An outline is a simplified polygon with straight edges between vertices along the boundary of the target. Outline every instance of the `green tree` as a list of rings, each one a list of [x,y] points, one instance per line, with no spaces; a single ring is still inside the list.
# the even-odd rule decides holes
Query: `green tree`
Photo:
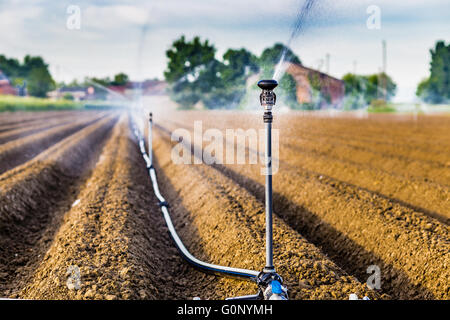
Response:
[[[13,85],[22,85],[26,80],[28,93],[33,96],[44,97],[48,91],[54,88],[55,83],[50,74],[48,68],[48,66],[41,57],[26,55],[22,64],[16,59],[9,59],[2,55],[0,55],[0,68],[10,79]]]
[[[100,85],[106,87],[110,85],[111,83],[111,81],[109,77],[103,78],[97,78],[95,77],[91,79],[87,78],[85,78],[85,82],[87,85],[91,85],[92,83],[92,82]]]
[[[397,86],[394,82],[388,75],[384,73],[368,75],[357,75],[349,73],[344,75],[342,79],[345,85],[345,91],[348,105],[350,109],[354,109],[364,107],[369,104],[374,100],[380,99],[384,99],[387,101],[391,100],[395,95]]]
[[[117,86],[121,86],[126,85],[129,81],[129,76],[124,73],[119,73],[114,76],[114,80],[110,83],[113,85]]]
[[[168,64],[164,73],[166,80],[171,86],[170,92],[173,100],[188,108],[200,101],[208,108],[235,108],[243,101],[247,91],[246,85],[248,77],[262,70],[262,77],[271,78],[276,65],[282,56],[285,55],[285,61],[300,63],[300,59],[288,48],[279,43],[265,50],[259,58],[244,48],[227,50],[220,61],[215,58],[216,48],[207,41],[202,42],[198,36],[188,42],[183,35],[174,42],[167,52]],[[278,90],[283,100],[292,107],[297,107],[296,92],[296,82],[289,74],[285,74],[280,80]]]
[[[246,78],[251,74],[259,71],[258,59],[255,55],[243,48],[238,50],[232,49],[227,50],[223,57],[224,66],[222,74],[224,80],[230,82],[245,82]]]
[[[376,74],[370,75],[366,77],[367,81],[365,96],[367,103],[370,104],[372,100],[379,99],[383,99],[389,101],[395,96],[397,85],[393,81],[388,75],[384,73],[379,73],[381,74]]]
[[[276,67],[280,60],[284,56],[284,61],[300,64],[302,63],[299,58],[291,49],[280,43],[276,43],[271,47],[264,49],[258,60],[259,65],[262,71],[262,78],[272,78]],[[297,100],[296,91],[297,84],[294,78],[288,73],[284,73],[279,80],[279,84],[277,88],[279,100],[293,109],[299,109],[301,107]]]
[[[25,56],[23,64],[21,68],[24,75],[25,74],[30,74],[30,72],[34,69],[40,69],[38,68],[48,69],[48,66],[40,56],[35,56],[35,57],[28,55],[26,56]]]
[[[367,84],[367,78],[363,76],[350,73],[344,75],[342,79],[345,85],[345,95],[346,95],[344,103],[344,108],[352,110],[362,108],[368,105],[367,104],[364,94],[365,95]]]
[[[219,62],[214,58],[216,50],[214,46],[209,44],[208,40],[202,42],[199,37],[195,37],[192,41],[186,41],[185,36],[181,36],[180,38],[174,41],[171,47],[165,52],[168,59],[168,65],[164,75],[166,80],[171,86],[170,90],[172,99],[183,106],[188,108],[199,102],[203,94],[210,92],[219,81],[220,71]]]
[[[297,84],[294,78],[288,73],[284,73],[279,81],[278,90],[279,94],[278,95],[278,99],[284,103],[292,109],[301,109],[302,106],[298,103],[297,98]]]
[[[424,100],[428,102],[433,100],[432,96],[430,96],[430,92],[431,93],[429,89],[430,87],[430,79],[429,77],[424,79],[418,84],[416,91],[416,95]]]
[[[83,86],[83,84],[81,84],[76,80],[78,79],[73,79],[70,83],[66,84],[63,82],[59,84],[56,85],[59,87],[67,87],[71,88]]]
[[[33,96],[40,97],[46,97],[47,92],[54,88],[54,82],[50,74],[47,69],[48,68],[42,67],[32,68],[27,79],[27,89],[29,94]]]
[[[65,95],[64,93],[63,99],[65,100],[74,101],[74,96],[72,94],[68,93],[66,93]]]
[[[366,85],[366,81],[364,77],[362,76],[350,73],[348,73],[343,76],[342,80],[344,81],[346,94],[351,94],[364,92]]]
[[[174,83],[181,80],[186,80],[189,75],[197,78],[199,72],[204,69],[216,59],[214,58],[216,50],[214,46],[209,44],[208,40],[206,40],[202,43],[199,37],[195,37],[192,41],[188,42],[186,41],[185,36],[181,36],[181,38],[174,41],[170,49],[166,50],[166,55],[169,60],[167,69],[164,73],[166,80],[170,83]]]
[[[420,82],[415,93],[425,101],[431,103],[442,103],[450,99],[450,44],[446,46],[444,41],[438,41],[435,46],[435,48],[430,50],[431,57],[430,68],[430,77]]]
[[[4,56],[5,55],[0,55],[0,70],[5,74],[12,79],[18,77],[22,76],[22,71],[20,62],[16,59],[11,58],[9,59]]]
[[[228,49],[223,56],[223,62],[216,65],[220,81],[211,89],[211,93],[202,99],[206,107],[211,108],[236,108],[242,100],[246,92],[246,82],[248,77],[259,70],[258,61],[257,57],[247,50],[242,48],[242,49]]]
[[[265,49],[262,53],[259,60],[260,67],[264,69],[273,70],[283,56],[284,54],[284,61],[293,63],[302,64],[298,56],[294,54],[292,50],[281,43],[277,43],[273,46]]]

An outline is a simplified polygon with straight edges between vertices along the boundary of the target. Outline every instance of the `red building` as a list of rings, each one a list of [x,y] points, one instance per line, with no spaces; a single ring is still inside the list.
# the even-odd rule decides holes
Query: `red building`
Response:
[[[312,102],[314,86],[319,87],[321,94],[329,99],[327,103],[338,108],[340,106],[345,95],[345,85],[343,81],[316,70],[311,69],[295,63],[286,63],[286,72],[292,76],[296,82],[296,89],[297,101],[300,103],[307,103]]]
[[[17,89],[11,85],[9,79],[5,76],[1,70],[0,71],[0,95],[17,95]]]

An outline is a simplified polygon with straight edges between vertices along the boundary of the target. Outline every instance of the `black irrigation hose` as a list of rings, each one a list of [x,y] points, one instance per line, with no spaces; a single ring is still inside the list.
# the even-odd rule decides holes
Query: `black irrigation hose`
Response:
[[[147,166],[155,195],[158,199],[161,210],[170,234],[178,250],[185,260],[202,271],[219,275],[242,278],[256,282],[258,282],[259,271],[229,267],[212,264],[199,260],[190,253],[184,245],[177,233],[173,225],[168,209],[169,205],[162,195],[160,193],[155,170],[152,163],[152,159],[146,151],[144,139],[133,121],[133,130],[136,137],[138,139],[140,150]],[[151,139],[151,133],[152,127],[150,124],[149,129],[150,141]]]

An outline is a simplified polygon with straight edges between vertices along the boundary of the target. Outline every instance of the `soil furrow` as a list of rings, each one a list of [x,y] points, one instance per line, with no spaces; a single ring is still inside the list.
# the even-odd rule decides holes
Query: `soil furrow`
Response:
[[[387,120],[389,124],[380,134],[364,135],[366,128],[374,127],[373,120],[378,126],[379,120],[344,119],[326,118],[320,118],[313,116],[279,115],[275,114],[274,127],[280,129],[280,137],[301,141],[302,137],[308,137],[314,140],[326,138],[328,140],[370,149],[381,154],[393,154],[420,161],[439,163],[444,166],[450,165],[450,147],[444,143],[450,140],[448,129],[449,124],[433,123],[430,129],[425,130],[424,126],[430,118],[423,119],[420,124],[413,124],[409,121],[405,121],[408,125],[400,129],[397,125],[401,120]],[[196,120],[202,120],[204,125],[212,124],[213,127],[230,128],[262,128],[260,118],[254,114],[244,113],[237,118],[235,114],[228,112],[210,112],[206,115],[199,112],[180,112],[175,114],[163,115],[165,123],[179,119],[179,123],[186,125],[191,124]],[[410,137],[414,137],[418,130],[424,130],[427,138],[423,141],[402,141],[395,134],[402,130],[407,132]],[[440,125],[441,135],[434,133]],[[437,142],[435,136],[441,137],[442,142]],[[354,127],[361,127],[355,132]]]
[[[291,115],[288,117],[279,116],[281,126],[293,120],[299,123],[299,127],[315,133],[323,134],[323,127],[326,127],[326,133],[332,136],[341,136],[347,138],[390,145],[419,145],[428,149],[443,146],[449,147],[448,140],[444,137],[448,136],[448,132],[445,128],[450,125],[450,120],[441,117],[439,121],[434,121],[433,116],[426,116],[416,120],[399,115],[386,116],[380,115],[374,115],[366,119],[356,119],[351,117],[335,118],[318,118],[313,116],[301,117]],[[296,133],[303,134],[301,130],[295,130]]]
[[[357,163],[330,158],[328,155],[312,154],[306,150],[301,153],[298,147],[296,152],[286,152],[280,151],[282,157],[289,166],[288,170],[298,171],[299,169],[311,171],[354,185],[374,193],[383,195],[396,201],[405,203],[410,207],[414,207],[448,224],[450,220],[450,190],[448,186],[425,182],[388,173]]]
[[[296,171],[283,172],[283,166],[274,178],[275,197],[274,202],[276,210],[286,221],[310,240],[324,249],[331,257],[352,274],[363,277],[369,265],[378,264],[381,268],[386,279],[383,290],[399,298],[445,298],[449,293],[447,280],[449,270],[442,268],[448,258],[449,246],[448,227],[411,209],[356,187],[332,180],[320,175],[312,176],[306,172]],[[260,166],[230,166],[233,170],[226,171],[239,183],[250,191],[262,201],[264,177],[259,175]],[[393,236],[396,242],[401,242],[398,247],[390,250]],[[432,263],[428,260],[431,255],[437,257]],[[259,177],[255,182],[250,177]],[[411,251],[405,252],[405,248],[411,248]],[[427,283],[423,287],[420,283]]]
[[[264,207],[258,200],[232,180],[214,169],[204,165],[174,165],[170,158],[171,146],[166,137],[158,136],[155,146],[155,154],[166,177],[176,190],[176,194],[166,192],[167,198],[171,204],[176,227],[181,237],[194,254],[199,247],[204,251],[204,255],[198,257],[215,263],[259,270],[264,266]],[[348,275],[327,258],[316,247],[309,243],[280,219],[275,218],[275,259],[278,270],[284,277],[290,289],[292,299],[348,299],[348,294],[356,291],[359,295],[368,294],[373,298],[377,296],[354,278]],[[189,237],[193,229],[197,231],[199,238]],[[180,202],[188,211],[177,209]],[[168,182],[164,179],[163,187]]]
[[[427,181],[421,181],[416,179],[406,178],[398,174],[385,172],[381,170],[352,161],[336,159],[326,154],[320,154],[303,149],[300,145],[290,149],[285,147],[286,145],[282,139],[280,149],[280,165],[286,170],[297,172],[300,169],[314,174],[326,176],[339,182],[343,182],[350,184],[363,190],[385,198],[417,211],[421,212],[439,220],[444,223],[448,224],[450,220],[450,192],[448,187]],[[192,132],[193,126],[189,124],[185,125],[171,121],[168,122],[171,123],[170,128],[186,128]],[[245,146],[247,152],[258,153],[254,150],[249,150],[248,146]],[[208,128],[209,123],[203,123],[204,131]],[[219,129],[225,130],[223,125],[219,125]],[[205,142],[203,147],[209,143]],[[225,141],[228,144],[233,142]],[[295,148],[296,152],[292,152]]]
[[[448,282],[449,270],[446,268],[450,243],[448,236],[448,226],[405,207],[388,200],[335,181],[319,175],[312,176],[306,173],[280,172],[274,176],[274,209],[286,222],[312,242],[318,246],[340,266],[361,280],[367,277],[366,270],[369,265],[378,265],[382,271],[383,281],[382,290],[396,298],[404,299],[443,298],[448,297]],[[235,168],[231,172],[222,166],[221,170],[226,172],[249,190],[263,202],[264,186],[262,179],[252,180],[248,176],[257,174],[257,170],[248,171]]]
[[[43,256],[50,243],[57,228],[62,214],[72,203],[79,184],[92,167],[98,152],[108,135],[117,117],[109,117],[87,127],[63,140],[31,161],[0,176],[0,276],[0,295],[16,297],[18,292],[26,283],[29,279],[30,271],[34,269]]]
[[[48,112],[42,111],[34,112],[28,111],[30,112],[2,112],[0,115],[0,132],[2,132],[16,128],[20,128],[26,125],[30,125],[38,123],[44,121],[58,118],[63,117],[74,114],[74,115],[85,111],[64,111]]]
[[[83,119],[92,118],[98,114],[96,113],[89,114],[83,113],[75,115],[70,115],[66,117],[58,119],[46,119],[35,123],[29,124],[25,126],[22,124],[19,128],[12,130],[6,132],[0,133],[0,144],[2,144],[19,138],[23,138],[32,134],[35,134],[39,132],[67,124],[71,122],[78,121]]]
[[[399,155],[386,154],[380,153],[374,150],[342,144],[320,139],[310,139],[304,136],[301,138],[283,138],[282,146],[294,151],[315,154],[348,163],[362,166],[367,168],[376,169],[389,174],[402,176],[407,179],[412,179],[420,181],[423,183],[434,182],[444,185],[450,186],[450,174],[448,168],[445,164],[426,162],[422,160],[416,160]]]
[[[104,116],[100,114],[91,114],[93,116],[74,121],[71,123],[53,128],[39,133],[12,141],[2,145],[0,145],[0,174],[12,169],[13,168],[24,163],[63,139],[88,126],[100,120]]]
[[[66,213],[62,224],[42,262],[21,294],[25,298],[64,299],[191,299],[196,296],[211,298],[221,296],[216,291],[217,278],[196,271],[182,261],[169,237],[149,180],[149,176],[135,140],[124,117],[116,126],[111,138],[106,145],[92,175],[83,187],[77,197],[80,201]],[[71,289],[67,285],[67,270],[73,265],[80,271],[80,287]]]
[[[343,133],[339,133],[332,134],[324,132],[314,132],[313,129],[292,131],[288,129],[283,131],[287,141],[294,143],[307,139],[315,142],[323,141],[328,144],[335,144],[358,150],[361,150],[380,155],[387,158],[391,157],[406,161],[413,161],[422,162],[431,166],[438,167],[447,166],[448,157],[442,154],[442,147],[433,148],[429,146],[421,146],[420,144],[392,143],[386,143],[382,141],[373,141],[368,138],[364,139],[360,137],[352,137]]]

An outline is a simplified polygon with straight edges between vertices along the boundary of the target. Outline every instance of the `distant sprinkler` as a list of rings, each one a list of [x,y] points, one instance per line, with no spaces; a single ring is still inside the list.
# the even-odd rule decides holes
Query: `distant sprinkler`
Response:
[[[276,96],[272,89],[274,89],[278,86],[278,82],[275,80],[262,80],[258,82],[258,86],[263,90],[260,96],[260,102],[263,107],[264,107],[266,112],[268,111],[270,112],[272,108],[272,106],[274,106],[276,102]]]
[[[148,145],[149,153],[148,151],[149,163],[149,168],[152,168],[153,166],[152,150],[153,150],[152,142],[152,138],[153,116],[151,111],[149,114],[149,120],[148,139]]]
[[[258,277],[259,281],[259,285],[266,299],[287,299],[287,288],[283,284],[282,278],[276,273],[273,261],[273,228],[272,205],[272,144],[271,133],[273,117],[272,114],[272,108],[276,102],[276,94],[272,91],[277,87],[278,83],[276,80],[262,80],[258,82],[258,86],[262,89],[262,93],[260,95],[260,103],[264,110],[264,114],[263,118],[265,125],[266,139],[265,158],[266,174],[265,197],[266,221],[266,266]]]

